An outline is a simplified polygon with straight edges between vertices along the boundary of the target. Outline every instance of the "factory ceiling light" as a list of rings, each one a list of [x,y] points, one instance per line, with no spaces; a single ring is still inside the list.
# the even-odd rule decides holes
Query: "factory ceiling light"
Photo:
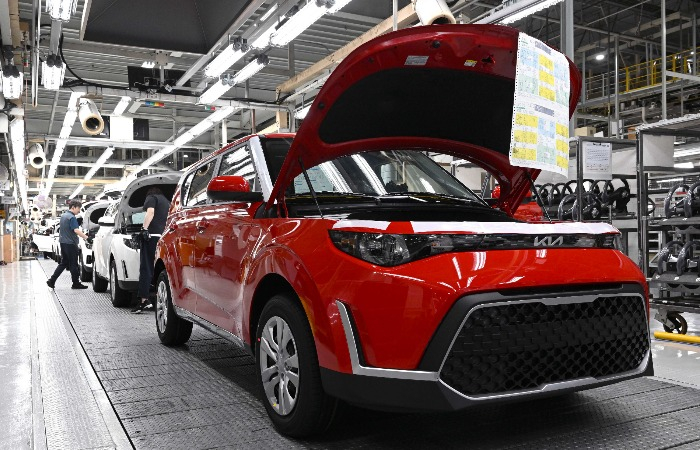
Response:
[[[115,149],[115,148],[111,146],[107,147],[97,160],[92,168],[87,173],[84,178],[85,181],[89,181],[95,174],[99,169],[103,167],[106,162],[112,155]]]
[[[506,0],[500,5],[492,10],[491,14],[475,22],[476,24],[487,23],[492,23],[511,24],[542,10],[561,2],[563,0]]]
[[[65,66],[58,55],[49,55],[46,60],[42,64],[41,68],[42,82],[44,88],[51,90],[58,90],[63,83],[65,72]]]
[[[257,73],[269,63],[268,57],[264,55],[259,55],[238,72],[231,78],[227,76],[224,76],[203,93],[199,98],[198,103],[203,104],[211,104],[223,95],[232,87],[241,83],[250,78]]]
[[[28,210],[27,191],[25,172],[25,124],[23,119],[19,118],[15,118],[9,125],[10,137],[16,176],[16,185],[23,210]]]
[[[220,77],[219,76],[237,62],[249,51],[250,47],[240,39],[236,39],[231,43],[218,55],[214,59],[204,70],[205,76],[212,78]]]
[[[2,70],[2,91],[5,98],[12,99],[17,99],[21,96],[23,88],[23,73],[14,65],[11,64],[3,66]]]
[[[285,46],[315,22],[328,11],[327,1],[323,0],[310,0],[296,13],[291,17],[277,30],[270,36],[270,44],[274,46]]]
[[[112,115],[116,116],[120,116],[124,113],[131,102],[131,97],[126,96],[122,96],[120,100],[116,106],[112,114]]]
[[[69,21],[72,14],[75,13],[77,5],[77,0],[47,0],[46,7],[46,11],[48,12],[52,19],[62,21]]]

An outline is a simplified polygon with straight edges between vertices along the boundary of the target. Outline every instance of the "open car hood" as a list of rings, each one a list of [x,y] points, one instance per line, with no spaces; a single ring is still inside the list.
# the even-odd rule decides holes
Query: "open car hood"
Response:
[[[275,184],[270,201],[282,196],[285,188],[302,170],[342,156],[363,151],[394,149],[429,149],[450,154],[477,164],[496,176],[501,187],[498,207],[513,214],[530,188],[530,177],[534,180],[541,171],[511,166],[509,152],[519,30],[510,27],[494,25],[432,25],[406,29],[384,35],[366,43],[347,56],[326,81],[313,103],[295,138]],[[570,116],[574,112],[580,93],[581,78],[574,64],[569,60],[571,85]]]

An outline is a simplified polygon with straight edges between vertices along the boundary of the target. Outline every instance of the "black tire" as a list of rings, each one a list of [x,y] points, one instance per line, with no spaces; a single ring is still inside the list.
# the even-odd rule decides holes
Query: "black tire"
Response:
[[[80,277],[83,282],[88,282],[92,280],[92,270],[91,268],[89,269],[85,267],[83,258],[81,253],[79,262],[80,264]]]
[[[113,259],[110,263],[110,277],[109,281],[110,289],[110,296],[113,306],[117,307],[128,306],[131,301],[131,297],[129,292],[120,288],[119,286],[118,279],[116,262]]]
[[[167,346],[178,346],[187,342],[191,336],[193,323],[179,317],[176,313],[173,306],[171,292],[167,275],[164,269],[158,276],[156,286],[156,312],[155,317],[157,330],[160,341]]]
[[[255,350],[258,384],[263,400],[264,405],[273,424],[279,432],[288,436],[299,438],[323,432],[329,428],[337,414],[340,402],[336,399],[326,394],[322,387],[316,349],[313,337],[306,315],[295,299],[286,294],[277,294],[263,308],[256,330]],[[281,377],[275,370],[275,360],[280,352],[275,352],[273,346],[279,348],[275,340],[276,326],[286,326],[289,338],[281,354],[285,357],[285,370]],[[271,382],[276,377],[287,385],[287,392],[293,391],[294,398],[286,402],[279,402],[279,383]],[[293,359],[297,360],[297,367],[286,363]],[[265,388],[265,381],[270,381],[267,392]],[[269,373],[263,378],[264,368]]]
[[[670,328],[664,324],[663,327],[666,332],[671,333],[677,333],[683,335],[687,334],[688,325],[686,320],[680,313],[676,312],[669,312],[666,317],[674,323],[674,328]]]
[[[106,292],[108,288],[109,282],[104,278],[100,276],[95,272],[92,283],[93,285],[93,291],[96,292]]]

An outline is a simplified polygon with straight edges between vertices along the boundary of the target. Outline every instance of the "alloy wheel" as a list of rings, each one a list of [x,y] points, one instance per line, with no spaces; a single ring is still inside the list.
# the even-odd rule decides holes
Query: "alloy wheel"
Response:
[[[164,282],[162,280],[158,285],[156,299],[156,321],[158,328],[161,333],[165,332],[167,324],[168,306],[168,297],[167,288]]]
[[[296,403],[299,392],[299,368],[297,348],[291,328],[283,319],[277,316],[273,316],[265,324],[258,348],[262,383],[266,397],[275,411],[280,415],[285,416],[291,413]]]

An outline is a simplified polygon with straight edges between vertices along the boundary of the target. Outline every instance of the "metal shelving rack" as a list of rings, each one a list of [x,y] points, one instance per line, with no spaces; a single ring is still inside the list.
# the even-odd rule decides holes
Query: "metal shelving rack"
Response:
[[[659,219],[649,216],[646,208],[638,207],[638,226],[639,266],[645,274],[652,290],[658,289],[658,293],[650,299],[650,304],[659,310],[655,317],[669,329],[679,330],[678,324],[670,319],[670,314],[684,322],[680,313],[700,313],[700,272],[679,275],[675,272],[662,274],[650,273],[649,232],[660,232],[661,238],[659,250],[675,237],[686,242],[696,236],[700,241],[700,217],[676,217]],[[648,194],[648,176],[651,172],[682,173],[689,172],[669,167],[644,166],[644,136],[700,137],[700,131],[667,127],[641,127],[637,131],[637,191],[640,205],[645,202]]]

